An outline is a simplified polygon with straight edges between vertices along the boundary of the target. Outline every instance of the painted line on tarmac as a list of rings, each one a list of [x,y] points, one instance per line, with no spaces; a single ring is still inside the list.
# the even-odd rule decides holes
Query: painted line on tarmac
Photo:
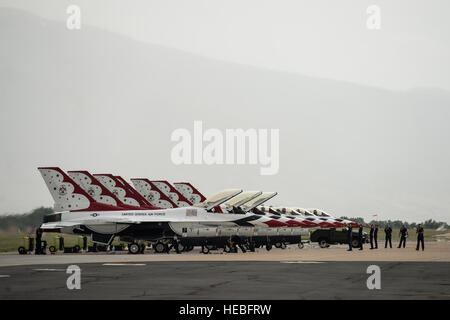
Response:
[[[311,261],[280,261],[280,263],[298,264],[316,264],[323,263],[325,262]]]
[[[33,269],[33,271],[66,271],[66,269],[58,269],[46,268],[42,268],[40,269]]]
[[[139,263],[133,264],[131,263],[104,263],[103,266],[144,266],[147,264]]]
[[[0,275],[0,278],[8,278],[11,276],[9,275]]]

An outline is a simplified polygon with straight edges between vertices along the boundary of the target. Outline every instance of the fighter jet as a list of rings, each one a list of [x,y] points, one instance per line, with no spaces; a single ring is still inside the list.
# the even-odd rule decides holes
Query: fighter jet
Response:
[[[90,235],[92,242],[104,244],[110,244],[117,235],[123,241],[130,243],[129,247],[130,253],[139,253],[140,247],[136,242],[140,240],[149,241],[167,238],[182,237],[182,229],[186,226],[255,226],[262,228],[271,226],[270,220],[261,216],[249,213],[241,215],[211,212],[212,208],[226,201],[241,192],[241,190],[227,190],[217,195],[212,199],[208,199],[200,206],[196,206],[173,208],[161,208],[150,205],[129,192],[123,185],[118,183],[108,175],[97,175],[102,183],[111,187],[111,192],[125,204],[136,207],[135,209],[120,207],[116,200],[116,205],[98,202],[63,171],[57,167],[40,167],[39,170],[55,202],[54,206],[56,213],[44,217],[44,222],[40,227],[43,232],[57,232]]]
[[[339,227],[344,227],[348,225],[349,224],[353,226],[351,227],[359,227],[359,224],[353,221],[348,220],[335,217],[329,214],[322,210],[315,208],[311,208],[307,210],[310,212],[321,219],[327,219],[328,221],[332,220],[336,221],[339,225]]]

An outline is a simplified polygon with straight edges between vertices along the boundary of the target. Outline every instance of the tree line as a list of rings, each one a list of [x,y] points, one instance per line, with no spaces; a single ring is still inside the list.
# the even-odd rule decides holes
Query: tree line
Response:
[[[367,222],[361,217],[352,218],[344,216],[340,218],[349,220],[365,225],[378,224],[379,228],[384,228],[388,224],[394,229],[400,228],[404,223],[407,229],[412,229],[416,228],[419,223],[414,222],[410,223],[406,221],[396,220],[372,220]],[[436,221],[432,219],[428,219],[421,223],[424,228],[429,229],[436,229],[440,227],[448,228],[450,226],[446,222]]]
[[[38,227],[42,224],[43,217],[48,214],[54,213],[53,208],[47,207],[41,207],[35,209],[28,213],[22,214],[16,214],[0,215],[0,230],[19,230],[23,232],[28,232]]]

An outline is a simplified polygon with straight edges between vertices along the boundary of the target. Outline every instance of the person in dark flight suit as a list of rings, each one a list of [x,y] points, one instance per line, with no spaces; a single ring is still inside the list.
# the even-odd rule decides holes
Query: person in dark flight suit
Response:
[[[375,249],[378,249],[378,244],[377,240],[378,234],[378,226],[379,225],[375,224],[374,235]]]
[[[39,227],[36,231],[36,243],[35,254],[42,254],[42,231]]]
[[[406,244],[406,239],[408,235],[408,231],[405,225],[406,224],[403,224],[399,232],[400,237],[400,241],[398,247],[399,249],[401,246],[403,242],[403,248],[405,248]]]
[[[416,231],[417,235],[417,245],[416,249],[418,252],[419,248],[419,244],[421,243],[422,249],[423,252],[424,250],[424,229],[421,224],[419,224]]]
[[[352,227],[349,223],[348,225],[347,236],[349,247],[350,248],[346,251],[352,251]]]
[[[360,224],[358,232],[359,242],[359,250],[363,250],[363,226],[361,225]]]
[[[385,248],[387,248],[387,247],[388,241],[391,249],[392,247],[392,229],[389,224],[387,224],[384,230],[385,232]]]
[[[375,225],[371,224],[370,229],[370,235],[369,233],[370,239],[370,245],[371,245],[370,249],[374,249],[373,245],[374,233],[374,226]]]

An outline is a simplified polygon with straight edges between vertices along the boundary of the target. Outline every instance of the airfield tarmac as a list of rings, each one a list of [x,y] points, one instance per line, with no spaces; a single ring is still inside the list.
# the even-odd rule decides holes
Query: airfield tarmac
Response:
[[[427,242],[425,251],[416,251],[413,243],[409,243],[406,249],[384,249],[384,245],[377,250],[371,250],[367,247],[362,251],[346,252],[346,246],[334,246],[324,249],[306,245],[303,250],[291,245],[286,250],[274,249],[269,252],[262,248],[254,253],[221,254],[219,250],[206,255],[195,251],[184,254],[159,254],[149,253],[137,255],[123,253],[107,254],[62,254],[39,256],[32,255],[0,254],[0,299],[195,299],[450,299],[450,242]],[[66,268],[74,263],[81,268],[81,290],[68,290],[66,286],[67,277]],[[374,264],[381,268],[381,290],[369,290],[366,285],[367,277],[367,267]]]

